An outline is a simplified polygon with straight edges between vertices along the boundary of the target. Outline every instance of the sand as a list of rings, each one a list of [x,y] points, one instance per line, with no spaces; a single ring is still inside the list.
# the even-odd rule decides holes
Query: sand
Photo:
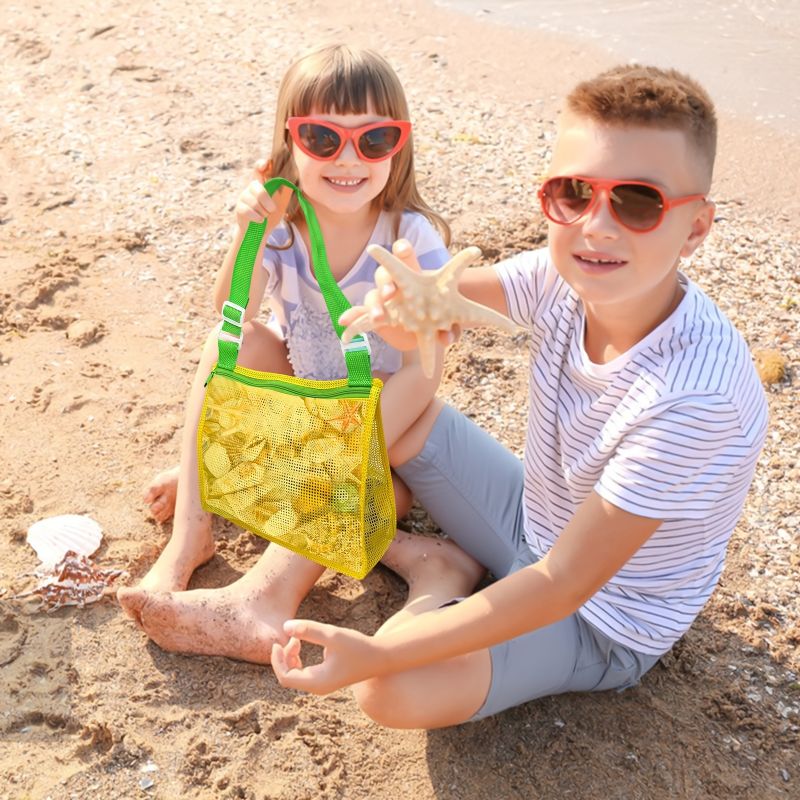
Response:
[[[687,270],[734,320],[753,348],[775,350],[789,367],[785,379],[768,387],[772,428],[720,587],[693,628],[635,689],[619,694],[561,696],[529,704],[477,724],[433,732],[383,730],[361,716],[347,690],[320,699],[280,688],[268,668],[223,659],[169,655],[148,641],[112,600],[46,614],[11,598],[37,563],[24,535],[31,522],[55,514],[89,514],[104,528],[97,564],[142,576],[170,532],[147,519],[141,493],[154,472],[177,462],[183,402],[205,334],[214,322],[210,287],[227,242],[233,204],[254,162],[269,147],[275,89],[288,61],[315,42],[341,40],[377,47],[395,65],[407,89],[416,132],[420,184],[427,199],[452,221],[457,245],[480,244],[487,261],[541,244],[544,231],[532,189],[545,164],[560,94],[611,60],[578,41],[500,28],[409,0],[331,6],[314,0],[281,4],[129,2],[75,0],[36,5],[3,3],[0,50],[3,88],[0,136],[0,418],[3,460],[0,488],[0,798],[353,798],[610,798],[786,798],[800,795],[797,566],[800,513],[798,379],[798,141],[752,120],[723,118],[715,192],[720,214],[713,234]],[[442,394],[521,453],[526,409],[525,337],[473,331],[451,352]],[[361,583],[328,572],[301,608],[302,615],[371,632],[404,602],[404,583],[379,567]],[[247,569],[264,549],[263,541],[219,521],[216,558],[196,573],[192,587],[226,585]],[[410,527],[431,531],[430,521],[417,509]]]

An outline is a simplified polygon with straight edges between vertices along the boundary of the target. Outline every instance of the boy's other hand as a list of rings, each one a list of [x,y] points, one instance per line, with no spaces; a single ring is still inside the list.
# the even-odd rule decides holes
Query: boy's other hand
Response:
[[[292,620],[284,623],[284,631],[290,638],[286,645],[274,643],[271,654],[271,662],[275,675],[282,686],[323,695],[374,676],[377,664],[372,638],[353,630],[307,620]],[[323,662],[310,666],[303,667],[300,653],[302,641],[323,646]]]

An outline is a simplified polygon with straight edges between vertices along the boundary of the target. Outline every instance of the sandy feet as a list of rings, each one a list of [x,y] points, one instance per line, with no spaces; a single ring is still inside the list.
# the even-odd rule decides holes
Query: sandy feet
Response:
[[[260,664],[269,664],[272,646],[276,641],[287,642],[281,627],[288,616],[276,610],[276,605],[262,592],[240,588],[236,583],[221,589],[205,589],[182,592],[151,592],[138,587],[126,590],[125,599],[126,611],[137,618],[148,636],[164,650],[186,654],[217,655]]]
[[[179,471],[179,467],[175,466],[156,475],[148,487],[144,496],[144,501],[149,507],[150,514],[154,520],[160,523],[164,523],[172,517],[175,509]]]
[[[153,565],[136,588],[152,591],[182,591],[186,588],[194,571],[212,558],[215,552],[215,546],[209,524],[207,530],[198,531],[190,542],[182,542],[172,537]],[[124,600],[129,590],[122,587],[118,593],[118,598],[127,611],[127,606]]]

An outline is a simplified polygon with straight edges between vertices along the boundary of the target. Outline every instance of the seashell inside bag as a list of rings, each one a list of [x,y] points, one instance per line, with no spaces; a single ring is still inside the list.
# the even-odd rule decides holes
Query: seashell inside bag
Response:
[[[247,369],[236,365],[254,262],[268,222],[250,224],[235,260],[229,299],[223,304],[218,361],[209,377],[197,435],[198,468],[202,507],[316,562],[356,578],[363,578],[381,558],[396,532],[394,497],[380,414],[381,381],[372,376],[368,341],[362,336],[343,346],[347,376],[334,381],[317,381]],[[335,330],[341,339],[343,329],[337,321],[349,304],[330,273],[324,244],[314,210],[296,186],[282,178],[269,179],[264,186],[271,195],[283,185],[295,192],[309,229],[313,266]]]

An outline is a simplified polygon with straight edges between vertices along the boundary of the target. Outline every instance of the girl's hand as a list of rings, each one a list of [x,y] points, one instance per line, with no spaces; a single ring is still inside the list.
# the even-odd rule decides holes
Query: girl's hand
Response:
[[[278,213],[284,214],[286,203],[281,208],[279,203],[265,190],[263,185],[272,175],[272,165],[270,161],[263,159],[256,163],[250,182],[238,198],[235,209],[237,223],[241,229],[245,230],[250,222],[260,223],[268,216]]]
[[[375,676],[380,662],[373,638],[362,634],[354,630],[306,620],[292,620],[284,623],[284,631],[290,638],[286,645],[275,643],[272,648],[271,659],[272,666],[279,683],[283,686],[322,695]],[[301,641],[324,646],[323,662],[312,666],[304,667],[301,658]]]

